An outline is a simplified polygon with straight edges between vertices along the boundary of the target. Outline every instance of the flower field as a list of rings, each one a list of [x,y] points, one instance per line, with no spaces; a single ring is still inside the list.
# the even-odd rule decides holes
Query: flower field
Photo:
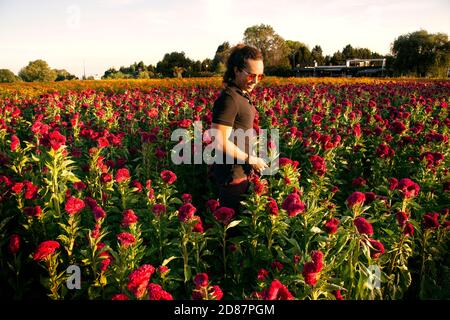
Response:
[[[176,165],[171,162],[170,152],[176,142],[170,140],[171,132],[179,127],[193,130],[193,121],[202,121],[204,129],[211,126],[213,102],[220,93],[220,79],[70,82],[65,83],[0,85],[0,297],[8,299],[103,299],[107,300],[236,299],[286,300],[299,299],[423,299],[450,298],[450,177],[449,173],[450,81],[327,79],[269,79],[250,94],[259,114],[253,127],[280,130],[280,171],[274,176],[253,176],[243,213],[237,214],[217,201],[214,186],[209,182],[207,165]]]

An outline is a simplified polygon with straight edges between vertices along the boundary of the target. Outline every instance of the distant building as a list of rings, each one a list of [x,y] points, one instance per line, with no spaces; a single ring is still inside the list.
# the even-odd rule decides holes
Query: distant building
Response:
[[[317,66],[317,62],[315,60],[314,67],[307,67],[298,69],[295,75],[302,77],[347,77],[370,76],[382,77],[387,75],[386,64],[386,58],[380,59],[348,59],[345,65],[323,66]]]

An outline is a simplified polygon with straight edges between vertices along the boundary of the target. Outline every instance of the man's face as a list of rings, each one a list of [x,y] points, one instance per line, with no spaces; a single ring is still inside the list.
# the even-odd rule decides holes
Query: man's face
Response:
[[[238,87],[244,92],[250,92],[254,89],[256,85],[261,79],[261,75],[263,75],[264,69],[264,65],[262,60],[246,59],[246,66],[241,70],[235,67],[235,82]]]

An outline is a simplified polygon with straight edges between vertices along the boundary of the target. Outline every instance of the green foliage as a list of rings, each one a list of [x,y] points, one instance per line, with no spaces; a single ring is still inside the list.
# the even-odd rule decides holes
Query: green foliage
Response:
[[[0,83],[10,83],[20,81],[20,78],[16,76],[13,72],[8,69],[0,69]]]
[[[450,42],[447,34],[441,33],[431,34],[424,30],[418,31],[399,36],[394,42],[392,46],[392,52],[395,58],[394,68],[397,74],[402,75],[426,76],[445,77],[447,74],[447,70],[450,60]]]
[[[55,81],[72,80],[77,80],[78,78],[74,75],[69,73],[68,71],[64,69],[60,70],[58,69],[54,69],[54,70],[56,73],[56,77]]]
[[[20,70],[19,73],[20,78],[28,82],[35,82],[54,81],[57,76],[57,72],[51,69],[45,61],[40,59],[38,60],[32,61],[25,67]]]
[[[257,48],[261,51],[266,66],[278,66],[289,65],[288,59],[288,55],[290,51],[284,39],[274,31],[274,29],[269,25],[259,24],[261,25],[255,25],[246,29],[244,33],[243,43],[244,43]]]

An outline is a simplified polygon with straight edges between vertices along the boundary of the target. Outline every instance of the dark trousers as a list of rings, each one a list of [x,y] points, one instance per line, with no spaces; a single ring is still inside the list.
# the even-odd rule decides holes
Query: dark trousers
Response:
[[[234,209],[237,214],[241,212],[241,207],[240,203],[244,198],[244,194],[248,191],[249,185],[248,177],[244,177],[246,178],[241,178],[233,179],[229,182],[225,184],[219,184],[218,187],[219,192],[218,193],[220,205],[224,207],[228,207]]]
[[[239,165],[212,165],[208,170],[208,175],[211,183],[214,185],[219,198],[220,206],[234,209],[236,213],[240,213],[242,209],[240,203],[244,198],[244,194],[248,191],[250,183],[249,182],[249,177],[253,171],[250,166],[246,165],[245,166]]]

